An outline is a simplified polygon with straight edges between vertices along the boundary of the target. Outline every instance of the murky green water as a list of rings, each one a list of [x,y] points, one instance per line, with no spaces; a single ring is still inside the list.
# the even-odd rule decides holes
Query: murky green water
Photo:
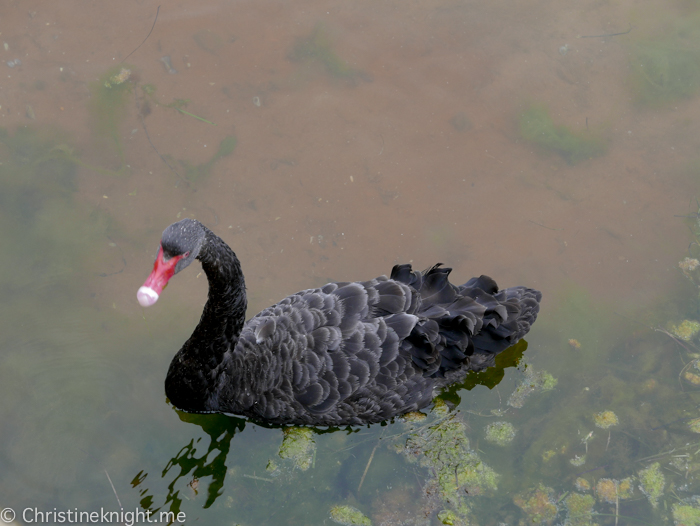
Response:
[[[33,511],[164,511],[183,514],[177,523],[306,525],[340,523],[385,525],[700,524],[700,413],[699,287],[698,160],[697,6],[688,3],[587,5],[575,13],[547,4],[357,4],[335,12],[313,2],[283,6],[200,4],[201,13],[163,5],[152,35],[125,66],[117,65],[147,34],[158,5],[146,3],[131,11],[105,5],[88,14],[77,3],[28,13],[9,6],[0,18],[20,21],[0,33],[7,57],[0,69],[8,75],[0,99],[0,509],[13,508],[17,524],[62,522],[56,517],[39,521]],[[487,272],[503,286],[525,284],[545,291],[542,311],[527,341],[500,356],[498,366],[445,393],[427,415],[364,428],[303,431],[262,427],[230,416],[179,414],[164,400],[163,383],[170,360],[197,322],[207,288],[197,268],[177,277],[154,308],[142,310],[134,294],[147,275],[163,227],[182,217],[199,218],[233,245],[243,263],[252,314],[289,293],[334,279],[368,279],[408,260],[420,268],[441,260],[455,268],[456,282]],[[523,114],[544,107],[548,141],[522,132]],[[596,148],[575,142],[593,136]]]

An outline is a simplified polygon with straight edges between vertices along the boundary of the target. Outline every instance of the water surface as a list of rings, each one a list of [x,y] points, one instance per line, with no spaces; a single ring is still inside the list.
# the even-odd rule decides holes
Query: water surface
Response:
[[[547,2],[243,2],[153,3],[18,3],[3,7],[0,107],[0,269],[0,398],[0,506],[22,509],[147,510],[184,511],[187,524],[329,524],[332,506],[354,506],[375,524],[672,524],[695,506],[698,439],[690,424],[697,415],[696,342],[673,337],[672,325],[698,318],[697,287],[677,266],[684,257],[697,255],[698,178],[700,13],[692,2],[585,2],[570,6]],[[486,272],[503,287],[524,284],[544,291],[541,315],[523,347],[508,354],[501,381],[454,391],[446,397],[452,409],[435,411],[422,423],[397,423],[314,434],[315,451],[306,470],[279,456],[284,432],[228,417],[181,415],[164,399],[163,384],[169,361],[199,320],[207,284],[196,266],[176,278],[153,309],[141,309],[134,294],[150,270],[160,234],[167,225],[186,216],[200,220],[226,240],[240,257],[248,285],[250,315],[290,293],[334,280],[367,280],[407,261],[422,269],[440,261],[454,268],[455,283]],[[510,422],[517,434],[507,446],[487,441],[485,427],[495,422]],[[610,428],[596,426],[596,416],[610,410],[619,420]],[[426,432],[448,437],[454,447],[427,442]],[[542,386],[545,372],[552,382],[521,399],[524,384]],[[430,446],[446,449],[449,459],[434,460]],[[455,468],[454,489],[446,474]]]

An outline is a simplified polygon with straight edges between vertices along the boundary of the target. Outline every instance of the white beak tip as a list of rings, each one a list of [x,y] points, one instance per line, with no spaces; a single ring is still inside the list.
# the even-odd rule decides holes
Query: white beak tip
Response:
[[[139,304],[143,307],[147,307],[151,306],[156,303],[159,297],[159,294],[149,287],[143,286],[139,288],[137,293],[137,297]]]

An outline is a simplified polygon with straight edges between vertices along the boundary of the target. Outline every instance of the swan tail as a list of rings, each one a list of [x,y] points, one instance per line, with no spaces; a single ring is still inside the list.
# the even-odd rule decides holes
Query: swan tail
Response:
[[[409,286],[417,291],[409,313],[417,315],[419,319],[412,331],[402,344],[404,351],[410,353],[414,363],[424,371],[424,376],[432,376],[455,381],[454,376],[464,374],[469,370],[482,370],[493,365],[497,354],[514,344],[527,333],[537,317],[541,295],[539,291],[523,287],[513,287],[499,291],[496,282],[488,276],[473,278],[463,285],[455,286],[449,282],[450,269],[437,264],[423,272],[413,271],[410,265],[398,265],[393,268],[391,278]]]

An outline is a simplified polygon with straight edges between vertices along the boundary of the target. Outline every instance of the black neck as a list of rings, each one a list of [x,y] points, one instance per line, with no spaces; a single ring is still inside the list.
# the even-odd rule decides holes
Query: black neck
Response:
[[[198,256],[209,283],[208,299],[198,326],[193,334],[193,338],[201,331],[206,331],[208,338],[222,338],[234,346],[244,325],[247,301],[244,278],[238,258],[228,245],[212,232],[207,230],[206,239]],[[217,352],[217,364],[227,348],[212,349]],[[214,329],[221,334],[214,335],[210,332]]]
[[[216,389],[216,380],[211,373],[221,362],[226,351],[235,347],[244,324],[247,304],[244,280],[239,261],[234,252],[217,236],[206,229],[205,238],[198,256],[209,282],[208,299],[199,323],[192,335],[173,359],[166,380],[166,394],[172,403],[182,409],[195,412],[207,410],[206,403],[210,396]]]

